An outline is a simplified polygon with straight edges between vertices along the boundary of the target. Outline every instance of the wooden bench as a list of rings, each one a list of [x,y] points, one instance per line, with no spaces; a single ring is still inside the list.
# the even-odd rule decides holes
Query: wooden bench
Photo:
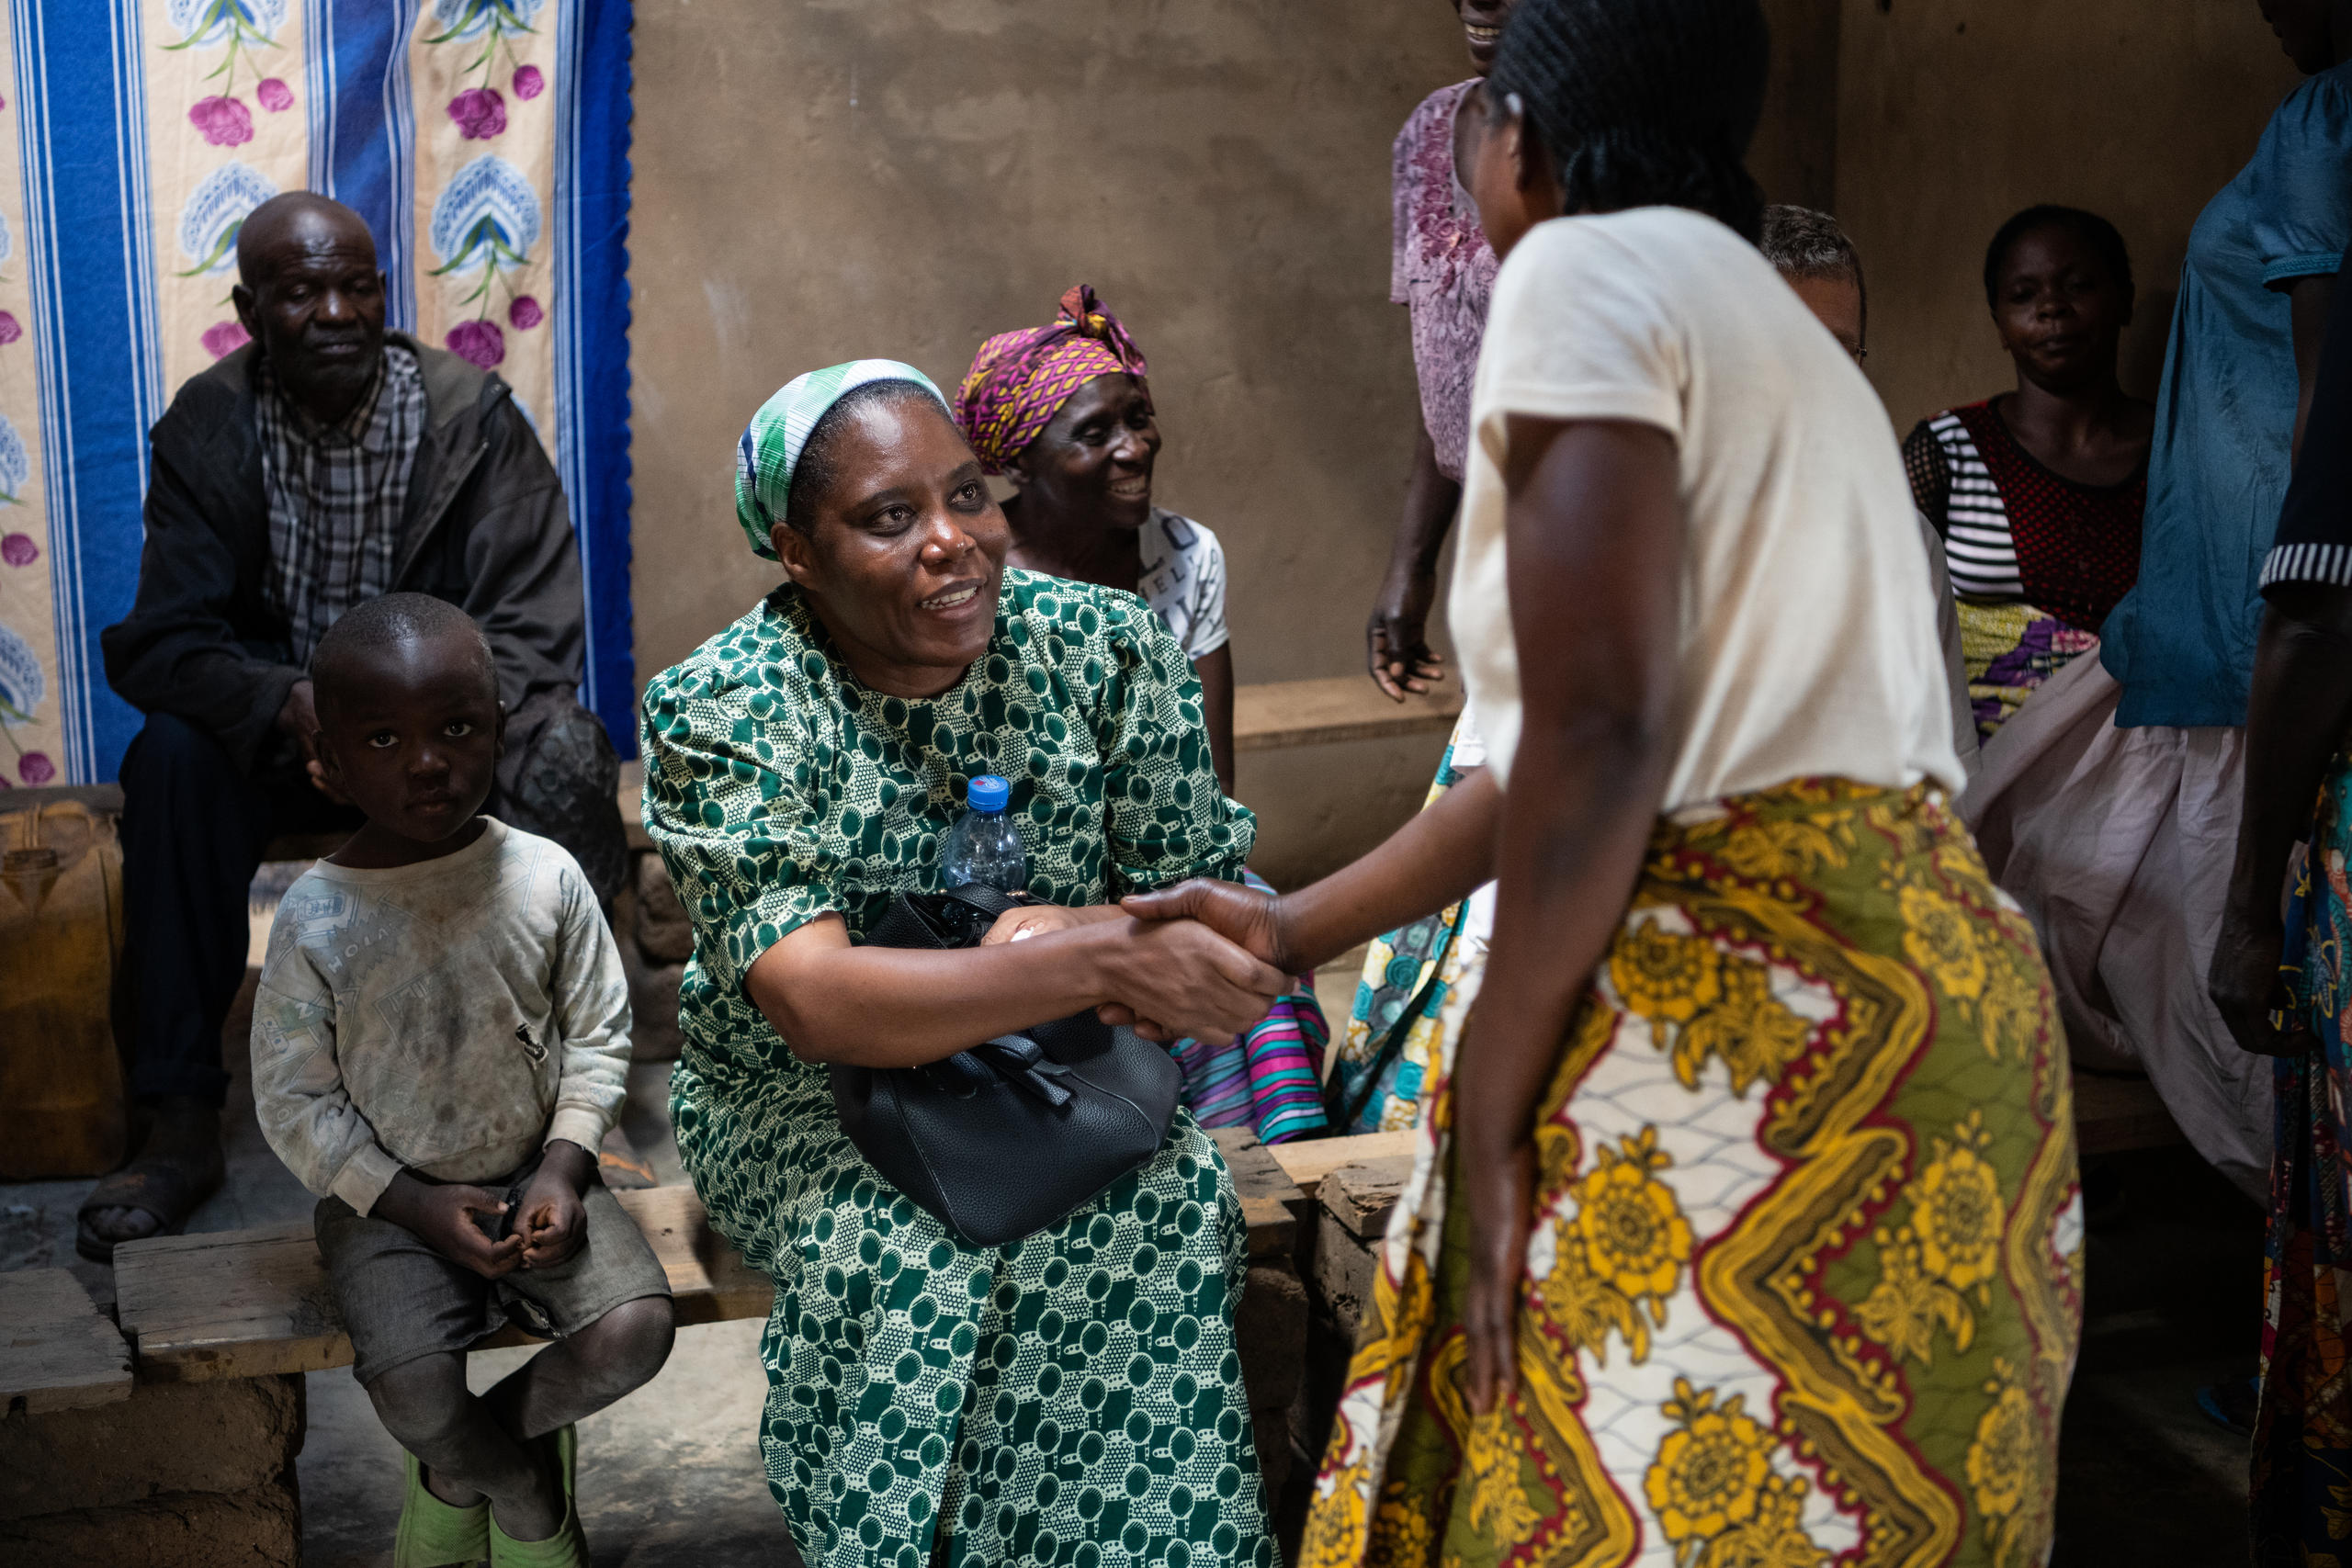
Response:
[[[350,1364],[352,1350],[334,1307],[310,1223],[161,1238],[120,1245],[116,1257],[117,1312],[121,1329],[137,1346],[139,1376],[142,1381],[193,1382],[311,1371]],[[711,1229],[701,1203],[689,1187],[670,1187],[614,1194],[644,1231],[667,1275],[682,1325],[766,1315],[773,1288]],[[530,1337],[509,1328],[485,1345],[530,1344]]]
[[[309,1224],[153,1239],[121,1245],[116,1261],[117,1312],[122,1333],[134,1341],[141,1381],[195,1382],[311,1371],[349,1364],[352,1349],[338,1320]],[[765,1316],[773,1288],[711,1229],[701,1202],[689,1187],[670,1187],[615,1194],[645,1232],[667,1274],[682,1325]],[[1326,1174],[1342,1165],[1408,1150],[1411,1134],[1378,1134],[1266,1148],[1241,1129],[1214,1134],[1226,1152],[1250,1225],[1253,1258],[1287,1256],[1316,1187]],[[487,1345],[528,1344],[528,1337],[510,1329]]]

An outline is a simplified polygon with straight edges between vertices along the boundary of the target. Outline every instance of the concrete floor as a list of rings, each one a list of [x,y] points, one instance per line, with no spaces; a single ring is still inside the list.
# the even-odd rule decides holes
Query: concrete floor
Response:
[[[2245,1443],[2200,1416],[2193,1397],[2199,1385],[2252,1372],[2259,1328],[2260,1214],[2184,1147],[2094,1160],[2084,1351],[2064,1416],[2054,1568],[2209,1568],[2245,1562]],[[597,1568],[744,1568],[798,1562],[765,1485],[754,1438],[765,1382],[756,1356],[758,1322],[686,1328],[656,1382],[582,1426],[580,1489]],[[388,1566],[401,1485],[400,1456],[345,1370],[308,1376],[309,1434],[298,1467],[304,1514],[305,1563],[314,1568]],[[225,1030],[235,1080],[225,1116],[229,1181],[191,1220],[192,1233],[306,1220],[312,1202],[262,1142],[244,1072],[243,1008]],[[73,1213],[89,1182],[0,1185],[0,1269],[63,1264],[109,1303],[112,1272],[74,1256]],[[684,1180],[666,1120],[667,1064],[638,1066],[623,1124],[665,1183]],[[1345,1019],[1353,964],[1332,964],[1317,979],[1334,1021]],[[473,1385],[486,1389],[532,1352],[519,1348],[476,1355]]]
[[[2055,1568],[2215,1568],[2246,1562],[2247,1442],[2203,1416],[2194,1402],[2199,1387],[2255,1372],[2261,1323],[2261,1213],[2184,1146],[2095,1158],[2086,1167],[2093,1206],[2088,1245],[2085,1338],[2062,1429]]]

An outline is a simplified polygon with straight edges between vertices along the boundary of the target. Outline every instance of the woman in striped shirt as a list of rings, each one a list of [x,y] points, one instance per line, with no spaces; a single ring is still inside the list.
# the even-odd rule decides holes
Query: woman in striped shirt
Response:
[[[1996,332],[2018,368],[2016,391],[1938,413],[1916,426],[1904,446],[1916,501],[1945,542],[1977,726],[1986,740],[2044,679],[2098,644],[2098,626],[2136,579],[2154,410],[2120,389],[2117,367],[2120,335],[2132,318],[2133,289],[2128,254],[2120,234],[2107,220],[2076,209],[2039,205],[2004,223],[1987,250],[1984,280]]]

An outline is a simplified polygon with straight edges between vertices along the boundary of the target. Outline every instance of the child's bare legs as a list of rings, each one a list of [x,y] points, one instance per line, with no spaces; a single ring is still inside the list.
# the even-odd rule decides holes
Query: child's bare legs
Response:
[[[544,1540],[562,1527],[565,1507],[560,1478],[546,1469],[532,1440],[605,1407],[650,1380],[666,1359],[675,1331],[670,1299],[655,1295],[623,1303],[588,1326],[542,1351],[481,1397],[467,1392],[462,1355],[421,1357],[380,1376],[367,1389],[386,1428],[425,1467],[428,1490],[454,1506],[471,1506],[487,1497],[500,1529],[515,1540]]]
[[[587,1327],[547,1348],[482,1396],[505,1429],[525,1440],[534,1439],[607,1406],[651,1379],[665,1362],[674,1337],[674,1316],[670,1297],[648,1296],[619,1303]]]
[[[546,1473],[537,1458],[494,1417],[484,1401],[468,1392],[462,1353],[443,1353],[416,1358],[385,1372],[366,1386],[385,1428],[424,1467],[426,1487],[436,1496],[454,1506],[469,1507],[489,1497],[502,1529],[516,1540],[544,1540],[561,1526],[562,1501],[556,1479]]]

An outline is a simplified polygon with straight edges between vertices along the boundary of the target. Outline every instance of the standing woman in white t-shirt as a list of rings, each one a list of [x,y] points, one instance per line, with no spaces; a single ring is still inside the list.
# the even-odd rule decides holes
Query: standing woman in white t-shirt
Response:
[[[1198,882],[1129,906],[1196,913],[1295,968],[1499,877],[1494,939],[1458,1066],[1442,1079],[1351,1369],[1302,1556],[1310,1562],[1490,1561],[1539,1543],[1547,1561],[1815,1563],[1853,1553],[1912,1563],[2032,1564],[2049,1549],[2058,1421],[2079,1328],[2080,1226],[2066,1062],[2030,926],[1992,885],[1947,795],[1961,785],[1924,553],[1887,416],[1853,362],[1753,247],[1761,197],[1740,164],[1764,92],[1767,34],[1756,0],[1521,0],[1488,84],[1496,112],[1472,185],[1501,265],[1476,382],[1462,547],[1450,614],[1489,764],[1352,868],[1279,900]]]

